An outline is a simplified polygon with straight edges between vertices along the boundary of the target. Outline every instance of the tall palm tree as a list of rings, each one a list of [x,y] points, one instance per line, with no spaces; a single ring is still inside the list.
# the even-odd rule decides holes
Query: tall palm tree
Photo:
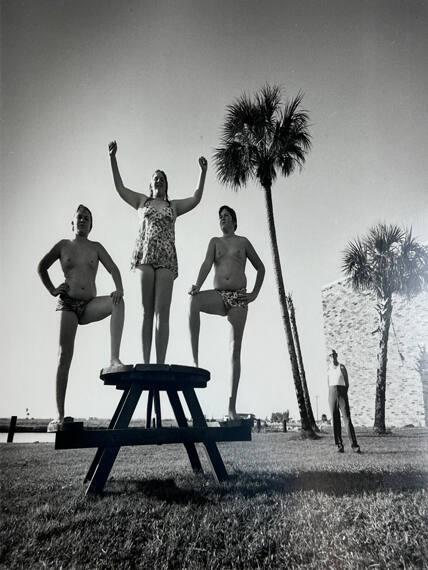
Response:
[[[302,99],[301,93],[288,102],[282,104],[280,87],[266,85],[251,99],[245,93],[228,106],[221,139],[221,145],[215,152],[214,157],[219,181],[236,190],[247,185],[250,179],[257,181],[263,187],[266,203],[269,233],[272,247],[275,273],[291,365],[301,420],[303,435],[315,436],[308,419],[290,323],[276,234],[271,190],[278,173],[287,177],[298,167],[302,167],[311,145],[308,127],[308,113],[300,108]]]
[[[350,242],[344,251],[342,268],[355,290],[372,292],[376,298],[376,310],[378,314],[378,328],[379,338],[375,409],[374,430],[382,434],[386,431],[385,420],[385,407],[387,360],[389,331],[393,307],[393,295],[412,297],[422,291],[428,285],[428,248],[418,243],[412,236],[411,230],[407,230],[395,225],[387,225],[381,223],[371,228],[366,236]]]
[[[314,432],[319,432],[320,430],[317,425],[314,417],[308,388],[306,379],[306,375],[303,360],[299,336],[295,314],[294,302],[290,293],[286,297],[290,319],[292,333],[298,364],[305,404],[309,422]]]

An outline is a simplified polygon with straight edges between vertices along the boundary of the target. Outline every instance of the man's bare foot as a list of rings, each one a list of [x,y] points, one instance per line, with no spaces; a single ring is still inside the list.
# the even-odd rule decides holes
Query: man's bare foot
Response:
[[[123,364],[119,358],[113,358],[115,359],[111,359],[109,366],[102,368],[101,373],[101,374],[105,374],[118,373],[127,372],[133,369],[135,365],[131,364]]]
[[[49,423],[47,427],[47,432],[50,433],[54,433],[62,430],[65,423],[69,424],[74,422],[74,418],[68,416],[66,417],[59,417],[49,422]]]
[[[228,418],[231,420],[235,420],[239,419],[239,416],[236,411],[236,401],[234,402],[231,397],[230,399],[229,397],[228,414]]]
[[[104,368],[103,368],[101,372],[105,374],[108,373],[113,373],[127,371],[132,369],[134,365],[129,365],[123,364],[119,358],[113,358],[110,363],[108,367]]]
[[[111,369],[120,368],[121,368],[125,366],[121,361],[119,358],[114,358],[112,359],[111,360],[109,368]]]
[[[231,420],[236,420],[240,419],[239,414],[236,413],[236,410],[232,409],[229,409],[228,414],[228,418]]]

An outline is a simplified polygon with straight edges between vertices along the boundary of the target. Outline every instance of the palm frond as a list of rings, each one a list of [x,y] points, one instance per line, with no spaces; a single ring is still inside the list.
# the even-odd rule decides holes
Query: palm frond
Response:
[[[364,242],[358,238],[353,241],[350,241],[343,253],[342,268],[343,273],[350,278],[351,285],[356,290],[362,291],[371,288],[372,280],[372,272],[367,260],[367,250]]]
[[[220,182],[231,187],[236,190],[241,187],[246,185],[252,174],[253,169],[252,165],[250,148],[238,142],[232,142],[229,144],[224,144],[224,146],[216,149],[213,156],[218,178]]]
[[[397,225],[380,223],[370,228],[366,236],[349,243],[344,252],[342,268],[343,273],[350,278],[354,288],[360,290],[371,290],[379,297],[391,297],[393,293],[410,296],[416,294],[428,285],[428,249],[416,241],[412,236],[411,231],[404,229]]]
[[[250,178],[256,178],[263,187],[270,186],[280,172],[285,177],[292,173],[296,167],[302,168],[311,145],[308,127],[308,113],[300,108],[303,94],[299,93],[295,98],[283,105],[281,99],[281,91],[279,87],[266,84],[253,98],[243,94],[227,107],[220,147],[215,150],[214,157],[219,181],[235,188],[245,185]]]
[[[303,110],[298,110],[304,94],[300,91],[297,96],[286,104],[282,113],[280,125],[276,135],[275,143],[277,156],[277,163],[280,168],[283,175],[288,176],[295,170],[296,166],[300,169],[303,167],[307,154],[311,147],[311,138],[308,127],[309,119],[307,111]]]
[[[257,105],[267,120],[272,120],[276,117],[281,106],[281,91],[280,87],[275,85],[271,87],[269,84],[265,84],[262,88],[259,93],[256,93],[255,98],[256,105]]]
[[[400,275],[402,276],[397,287],[400,293],[408,297],[416,295],[428,287],[428,248],[414,240],[411,228],[406,234],[401,246],[400,267]]]
[[[265,139],[265,144],[266,148],[270,146],[271,142],[274,137],[275,131],[281,115],[281,91],[279,87],[266,84],[255,96],[255,106],[258,110],[258,118],[256,126],[256,130],[259,137]]]
[[[369,264],[373,270],[373,284],[380,293],[384,296],[391,296],[400,286],[400,277],[399,264],[401,248],[401,243],[406,233],[398,225],[381,223],[370,228],[365,239]]]
[[[226,108],[226,115],[223,130],[223,134],[222,138],[230,142],[234,141],[235,137],[246,130],[251,130],[257,110],[249,97],[244,93],[240,98],[236,99],[234,103],[230,105]]]
[[[366,240],[371,249],[381,255],[383,255],[389,252],[395,247],[402,242],[405,236],[405,231],[397,225],[393,224],[388,225],[383,223],[381,223],[371,228],[370,227]]]

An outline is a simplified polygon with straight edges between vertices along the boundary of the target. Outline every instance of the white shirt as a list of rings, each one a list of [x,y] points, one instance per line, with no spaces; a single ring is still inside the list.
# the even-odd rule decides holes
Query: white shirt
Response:
[[[333,364],[329,366],[328,373],[328,380],[329,386],[346,386],[345,380],[341,369],[341,365],[339,364],[336,366]]]

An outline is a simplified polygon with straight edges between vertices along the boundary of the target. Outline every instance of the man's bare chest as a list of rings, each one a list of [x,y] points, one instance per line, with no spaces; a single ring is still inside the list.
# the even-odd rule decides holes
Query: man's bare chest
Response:
[[[99,260],[97,251],[95,247],[90,245],[74,244],[68,244],[61,250],[61,264],[64,270],[80,269],[87,270],[96,270],[98,265],[98,260]]]
[[[220,239],[216,244],[215,253],[215,258],[217,262],[229,260],[237,261],[242,263],[245,262],[246,256],[245,248],[240,240],[224,240]]]

